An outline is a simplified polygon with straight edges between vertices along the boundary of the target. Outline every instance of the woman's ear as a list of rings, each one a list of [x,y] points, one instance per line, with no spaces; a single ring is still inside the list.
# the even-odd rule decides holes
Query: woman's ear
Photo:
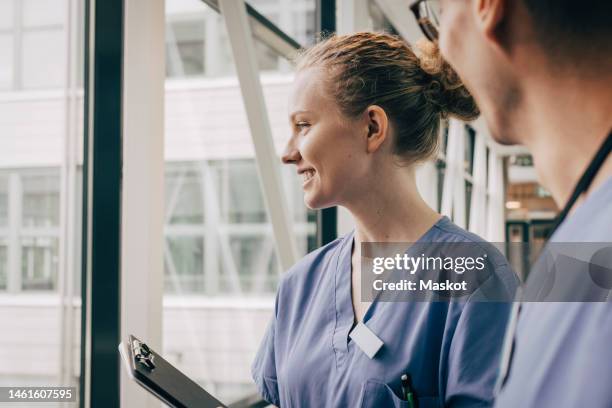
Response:
[[[371,105],[366,110],[368,124],[367,147],[367,152],[372,153],[378,150],[386,138],[389,124],[388,117],[384,109],[377,105]]]

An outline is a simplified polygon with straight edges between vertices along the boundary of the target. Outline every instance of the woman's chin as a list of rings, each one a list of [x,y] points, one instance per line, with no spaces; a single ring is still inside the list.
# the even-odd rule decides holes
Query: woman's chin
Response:
[[[339,205],[337,200],[333,197],[327,196],[320,194],[313,194],[305,193],[304,198],[304,203],[309,209],[314,210],[319,210],[329,208],[334,206]]]
[[[305,192],[304,197],[304,203],[309,209],[314,210],[320,209],[325,207],[325,201],[321,195],[313,192]]]
[[[310,200],[305,196],[304,199],[304,203],[308,209],[312,210],[316,210],[318,209],[315,202],[314,202]]]

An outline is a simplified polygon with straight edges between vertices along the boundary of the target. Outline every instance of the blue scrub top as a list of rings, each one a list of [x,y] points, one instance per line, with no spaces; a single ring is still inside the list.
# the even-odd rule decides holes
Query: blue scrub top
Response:
[[[274,313],[252,367],[253,378],[263,398],[278,407],[408,407],[408,403],[400,398],[401,392],[400,375],[410,373],[420,408],[448,406],[453,407],[475,407],[488,406],[492,403],[494,386],[498,371],[499,355],[511,305],[507,303],[464,302],[373,302],[363,318],[365,325],[385,343],[372,360],[348,337],[354,322],[351,289],[351,253],[354,231],[309,254],[297,263],[283,276],[277,295]],[[518,284],[518,280],[503,257],[495,248],[478,237],[458,227],[443,216],[418,242],[476,242],[484,248],[494,268],[498,290],[507,291],[510,299]]]
[[[607,302],[574,302],[524,303],[519,318],[515,339],[515,349],[508,378],[497,399],[495,406],[501,408],[530,407],[559,407],[612,408],[612,302],[612,295],[608,289]],[[588,197],[566,220],[549,240],[558,243],[577,242],[612,243],[612,177]],[[540,280],[542,274],[549,273],[547,269],[534,269],[526,282],[527,287]],[[592,285],[587,275],[583,280],[575,282],[575,293],[579,293],[585,287]],[[612,258],[606,264],[612,269]]]

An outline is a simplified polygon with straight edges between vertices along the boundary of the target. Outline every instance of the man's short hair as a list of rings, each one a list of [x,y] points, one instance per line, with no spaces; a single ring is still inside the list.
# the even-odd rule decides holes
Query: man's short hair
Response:
[[[536,32],[546,48],[556,53],[561,53],[565,50],[588,52],[609,50],[612,42],[612,0],[523,0],[527,10],[534,20]]]

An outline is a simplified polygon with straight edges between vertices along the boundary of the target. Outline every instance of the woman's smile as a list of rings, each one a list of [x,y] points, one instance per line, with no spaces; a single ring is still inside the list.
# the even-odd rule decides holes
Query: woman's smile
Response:
[[[314,177],[316,171],[313,169],[308,169],[306,170],[305,170],[301,173],[303,182],[303,187],[305,187]]]

